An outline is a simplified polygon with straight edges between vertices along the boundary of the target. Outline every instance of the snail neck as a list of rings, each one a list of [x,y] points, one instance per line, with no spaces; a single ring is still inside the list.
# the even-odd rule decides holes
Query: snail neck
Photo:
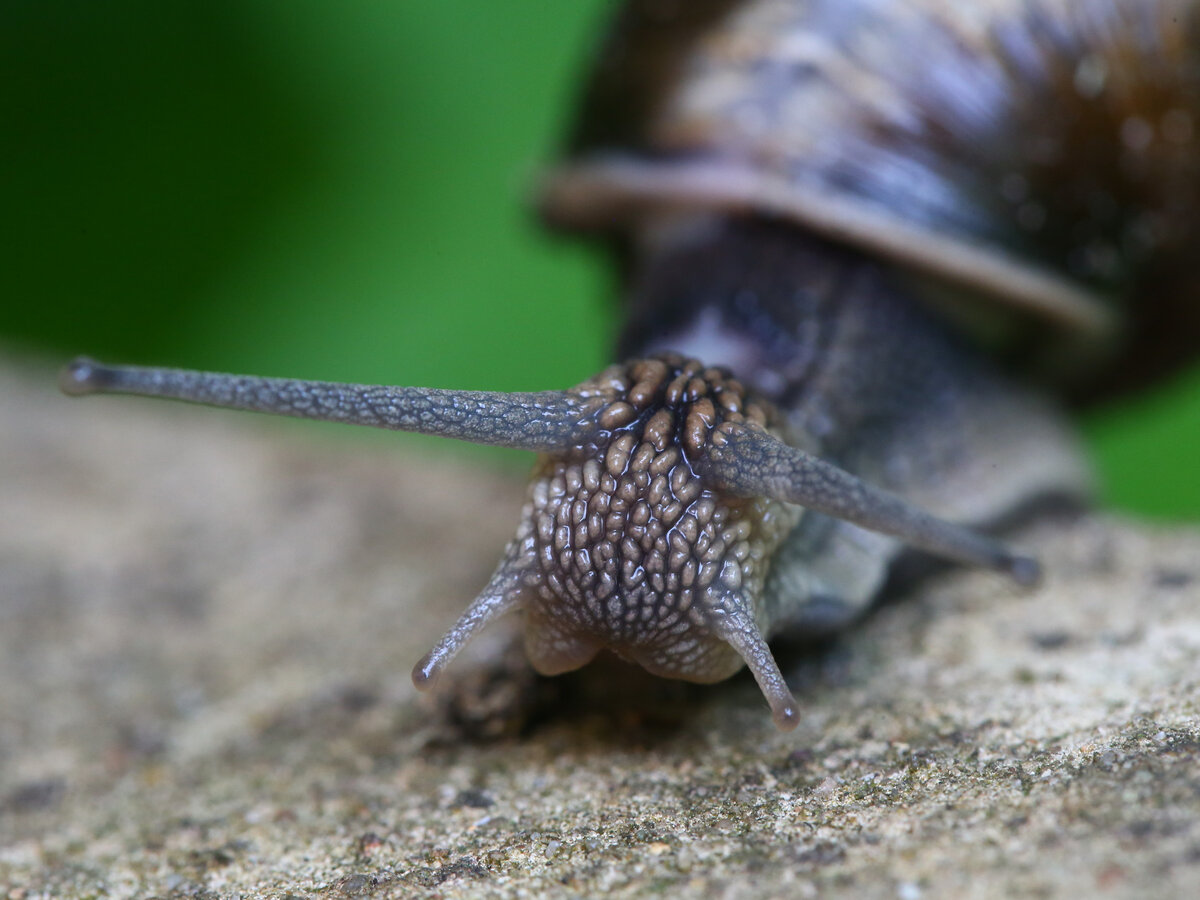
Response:
[[[1050,489],[1062,487],[1071,495],[1086,492],[1087,478],[1074,444],[1057,411],[1044,397],[1015,381],[976,348],[970,338],[921,301],[900,273],[855,251],[775,220],[748,217],[704,220],[657,231],[633,260],[628,285],[631,314],[618,346],[621,357],[636,357],[669,349],[727,367],[752,392],[772,402],[784,419],[782,432],[788,442],[937,512],[965,522],[986,523]]]
[[[617,350],[621,359],[672,350],[730,368],[744,383],[788,415],[794,439],[807,449],[836,455],[845,435],[860,441],[864,424],[876,429],[886,420],[903,418],[910,426],[917,407],[941,404],[978,385],[986,366],[964,347],[965,340],[913,297],[897,273],[851,249],[827,241],[785,223],[756,218],[696,220],[655,231],[632,269],[628,290],[631,313]]]

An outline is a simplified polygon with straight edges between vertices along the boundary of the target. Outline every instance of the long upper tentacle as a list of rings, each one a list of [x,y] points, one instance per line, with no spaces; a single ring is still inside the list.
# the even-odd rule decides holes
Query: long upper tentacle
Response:
[[[336,383],[214,373],[175,369],[104,365],[82,357],[69,364],[60,375],[60,387],[66,394],[117,393],[168,398],[213,406],[435,435],[483,444],[538,451],[564,449],[580,444],[594,429],[595,404],[568,392],[504,393]]]
[[[936,517],[897,496],[872,485],[845,470],[783,442],[762,431],[735,425],[715,432],[706,463],[706,473],[721,488],[743,496],[765,496],[791,503],[861,526],[869,530],[895,536],[907,544],[948,559],[1001,571],[1025,586],[1036,582],[1041,572],[1035,559],[1015,553],[1003,544],[973,530]]]

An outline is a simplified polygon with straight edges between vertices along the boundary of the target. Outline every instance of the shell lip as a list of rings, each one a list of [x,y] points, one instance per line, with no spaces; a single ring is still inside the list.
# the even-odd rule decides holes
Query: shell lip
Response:
[[[799,183],[781,173],[760,170],[747,161],[720,157],[646,159],[624,154],[602,153],[571,162],[546,174],[537,189],[539,212],[550,226],[566,230],[597,231],[623,227],[654,211],[734,212],[759,211],[802,225],[822,235],[875,254],[951,287],[966,289],[970,295],[1028,313],[1081,336],[1102,340],[1115,333],[1119,320],[1099,295],[1085,286],[1011,254],[908,221],[883,209],[827,189]]]

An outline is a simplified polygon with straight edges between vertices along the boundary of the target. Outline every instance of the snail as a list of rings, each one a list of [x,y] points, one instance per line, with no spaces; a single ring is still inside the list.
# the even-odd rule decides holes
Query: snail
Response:
[[[432,684],[471,637],[502,614],[522,612],[527,657],[542,674],[572,671],[606,649],[661,676],[712,683],[749,667],[781,729],[796,726],[800,712],[767,643],[776,634],[820,635],[841,629],[863,614],[906,549],[1004,573],[1022,586],[1038,580],[1038,562],[990,535],[994,527],[1043,497],[1087,497],[1089,473],[1062,407],[1103,399],[1177,370],[1200,342],[1193,221],[1200,196],[1200,4],[1183,0],[991,0],[976,5],[928,0],[630,0],[616,12],[561,163],[541,183],[539,209],[550,226],[590,236],[612,251],[627,306],[615,364],[570,390],[514,394],[330,383],[100,364],[81,357],[64,370],[60,385],[68,394],[125,393],[431,434],[538,453],[517,530],[486,587],[412,672],[418,688]]]

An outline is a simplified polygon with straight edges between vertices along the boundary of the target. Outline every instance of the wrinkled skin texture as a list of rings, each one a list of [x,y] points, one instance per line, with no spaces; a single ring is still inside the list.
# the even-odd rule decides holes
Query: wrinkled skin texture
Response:
[[[528,654],[536,669],[550,675],[579,667],[605,647],[659,675],[695,681],[718,681],[742,667],[742,660],[717,629],[715,620],[735,608],[761,628],[767,625],[761,599],[769,558],[800,517],[797,509],[762,498],[735,498],[706,486],[693,469],[701,466],[713,429],[727,421],[765,424],[764,407],[744,404],[743,387],[723,372],[680,357],[667,356],[610,368],[581,391],[606,396],[608,402],[597,419],[603,428],[596,443],[575,453],[543,457],[535,467],[520,530],[506,565],[519,567]]]

